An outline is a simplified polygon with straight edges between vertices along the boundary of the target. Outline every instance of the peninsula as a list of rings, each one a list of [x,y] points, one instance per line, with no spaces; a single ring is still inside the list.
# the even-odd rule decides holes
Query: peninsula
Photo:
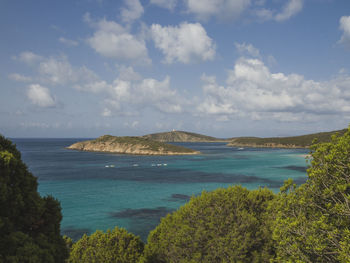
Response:
[[[200,154],[200,152],[185,147],[168,144],[161,142],[154,141],[146,138],[140,137],[120,137],[108,135],[105,135],[93,140],[83,141],[75,143],[67,148],[70,149],[84,151],[103,152],[124,154],[145,155],[191,155]]]
[[[287,137],[273,137],[269,138],[249,137],[240,137],[231,139],[231,142],[227,144],[228,146],[239,147],[255,147],[260,148],[258,147],[271,148],[309,148],[312,144],[315,139],[319,142],[330,142],[332,136],[336,134],[343,135],[348,129],[344,129],[340,130],[328,132],[324,132],[304,135],[299,136]]]

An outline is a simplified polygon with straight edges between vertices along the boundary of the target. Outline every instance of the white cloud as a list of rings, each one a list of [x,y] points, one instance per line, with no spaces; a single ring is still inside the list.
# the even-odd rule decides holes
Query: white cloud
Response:
[[[12,73],[14,74],[10,74],[9,77],[11,79],[15,81],[22,82],[28,82],[32,81],[32,78],[27,76],[22,75],[17,73]]]
[[[97,30],[92,37],[88,38],[87,41],[92,48],[98,53],[105,57],[124,60],[137,61],[137,62],[149,64],[150,62],[145,42],[141,37],[139,38],[129,33],[127,29],[115,22],[102,19],[96,24]],[[90,23],[91,23],[91,19],[89,18]]]
[[[340,38],[339,42],[350,47],[350,16],[342,16],[340,19],[339,24],[340,22],[340,28],[343,32],[341,39]]]
[[[78,46],[78,42],[73,40],[68,39],[63,37],[60,37],[59,39],[59,43],[60,42],[68,46]]]
[[[200,0],[202,1],[194,0],[187,0],[185,1],[187,8],[188,12],[195,14],[196,17],[201,20],[206,20],[212,17],[216,17],[220,20],[225,19],[236,19],[251,5],[251,0]]]
[[[61,85],[69,83],[86,82],[90,82],[98,78],[95,73],[84,66],[79,68],[73,67],[69,62],[66,56],[62,56],[57,58],[52,57],[45,59],[39,63],[38,69],[40,76],[40,80],[52,84],[57,84]]]
[[[107,108],[104,108],[104,109],[101,115],[104,117],[110,117],[112,114],[111,110]]]
[[[217,84],[215,77],[202,76],[204,84],[202,88],[205,96],[201,103],[197,107],[197,111],[202,114],[221,115],[227,116],[231,118],[242,117],[254,119],[275,119],[281,121],[302,121],[307,119],[311,119],[315,116],[323,116],[346,115],[350,114],[350,92],[348,88],[350,83],[350,76],[340,75],[331,81],[325,82],[320,82],[312,80],[307,80],[301,75],[295,74],[271,73],[268,67],[259,59],[249,59],[243,57],[238,60],[233,69],[229,71],[225,86],[221,86]]]
[[[18,56],[14,57],[16,59],[24,63],[31,65],[36,63],[42,60],[43,58],[43,57],[34,53],[29,51],[27,51],[20,53]]]
[[[55,101],[51,95],[49,89],[38,84],[33,84],[29,86],[27,91],[27,95],[31,102],[35,105],[46,108],[48,107],[52,107],[56,106],[56,102]]]
[[[275,18],[276,21],[282,21],[286,20],[295,15],[301,11],[303,7],[303,0],[289,0],[289,1],[284,7],[281,12],[276,15]]]
[[[158,6],[161,7],[171,10],[173,10],[175,7],[177,3],[177,0],[151,0],[150,3]]]
[[[165,56],[165,63],[181,62],[186,64],[200,61],[213,60],[215,56],[215,45],[212,39],[207,34],[205,30],[200,23],[188,23],[184,22],[178,26],[167,26],[163,27],[158,24],[153,24],[151,27],[151,34],[156,47],[162,51]]]
[[[215,16],[219,20],[235,20],[243,16],[241,14],[252,15],[263,21],[272,20],[279,22],[287,20],[294,16],[302,10],[304,0],[297,0],[275,1],[275,2],[284,4],[281,8],[271,9],[267,7],[267,1],[263,0],[200,0],[202,1],[194,0],[185,0],[187,12],[195,15],[197,19],[206,21]]]
[[[255,57],[261,57],[260,52],[260,51],[251,44],[241,43],[235,43],[235,46],[238,52],[242,55],[248,54],[249,55]]]
[[[121,15],[124,22],[129,23],[140,18],[144,12],[144,9],[139,0],[124,0],[124,4],[125,3],[127,7],[122,9]]]
[[[67,57],[64,55],[57,57],[45,57],[35,54],[26,52],[22,52],[17,58],[34,68],[37,72],[37,74],[32,76],[26,76],[16,73],[10,74],[9,77],[11,79],[20,82],[33,82],[45,85],[82,85],[95,82],[99,80],[98,76],[91,70],[84,66],[79,67],[75,67],[69,62]]]
[[[125,121],[124,126],[129,128],[133,128],[133,129],[138,127],[139,125],[139,121],[135,121],[131,122],[126,122]]]
[[[140,110],[144,108],[150,108],[165,113],[179,113],[183,111],[183,104],[187,102],[184,98],[180,97],[176,91],[170,88],[170,78],[168,77],[161,81],[151,78],[142,78],[129,67],[121,70],[119,77],[109,84],[103,81],[94,82],[75,87],[84,91],[103,94],[106,98],[104,101],[104,109],[102,113],[103,116],[110,116],[114,113],[128,116],[133,115],[137,115]],[[128,74],[125,73],[127,70]]]
[[[274,17],[274,11],[273,11],[269,9],[263,8],[259,8],[261,9],[255,10],[255,15],[260,19],[263,21],[272,20]]]

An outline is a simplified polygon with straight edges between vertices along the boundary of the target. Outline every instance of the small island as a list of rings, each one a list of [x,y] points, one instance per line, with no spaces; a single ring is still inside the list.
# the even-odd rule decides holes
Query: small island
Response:
[[[105,135],[93,140],[82,141],[76,143],[66,148],[70,149],[83,151],[102,152],[123,154],[144,155],[194,155],[201,153],[198,151],[194,150],[180,146],[159,142],[144,138],[140,137],[132,137],[126,136],[122,137],[107,135]]]

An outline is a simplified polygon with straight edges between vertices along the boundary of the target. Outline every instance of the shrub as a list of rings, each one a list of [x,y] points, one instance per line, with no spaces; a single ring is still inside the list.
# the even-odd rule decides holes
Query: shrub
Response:
[[[38,263],[43,262],[47,263],[54,262],[64,262],[68,255],[64,241],[60,234],[60,222],[62,218],[60,205],[59,202],[50,196],[42,198],[37,191],[37,180],[28,170],[25,164],[22,162],[20,153],[12,143],[0,135],[0,262],[34,262]]]
[[[113,231],[109,230],[105,233],[98,230],[90,236],[85,235],[73,245],[70,255],[69,262],[74,263],[86,262],[93,263],[103,262],[104,263],[129,263],[138,262],[143,252],[144,245],[139,237],[127,232],[126,230],[116,227]]]
[[[308,179],[306,183],[297,188],[291,181],[287,182],[276,203],[276,216],[274,238],[277,242],[277,247],[278,261],[303,262],[350,262],[350,158],[350,129],[341,137],[333,137],[331,142],[327,143],[316,144],[312,148],[312,165],[308,172]]]
[[[274,253],[268,217],[266,213],[269,202],[274,198],[274,194],[268,189],[261,189],[253,191],[248,190],[239,186],[235,186],[227,189],[218,189],[212,192],[203,192],[201,196],[193,198],[185,205],[178,210],[164,218],[155,230],[150,233],[145,250],[145,262],[250,262],[268,262]]]

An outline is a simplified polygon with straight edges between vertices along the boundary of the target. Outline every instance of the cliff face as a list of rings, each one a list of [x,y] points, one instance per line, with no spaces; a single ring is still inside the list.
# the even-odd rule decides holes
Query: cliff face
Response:
[[[183,147],[152,141],[144,138],[136,137],[118,137],[106,135],[93,140],[85,141],[76,143],[66,148],[71,149],[85,151],[103,152],[114,153],[126,154],[147,155],[187,155],[200,154],[200,152],[190,149]]]
[[[181,131],[172,131],[170,132],[157,133],[145,135],[144,134],[143,138],[151,139],[152,140],[162,142],[218,142],[229,141],[224,139],[220,139],[213,137],[204,135],[193,133]]]

